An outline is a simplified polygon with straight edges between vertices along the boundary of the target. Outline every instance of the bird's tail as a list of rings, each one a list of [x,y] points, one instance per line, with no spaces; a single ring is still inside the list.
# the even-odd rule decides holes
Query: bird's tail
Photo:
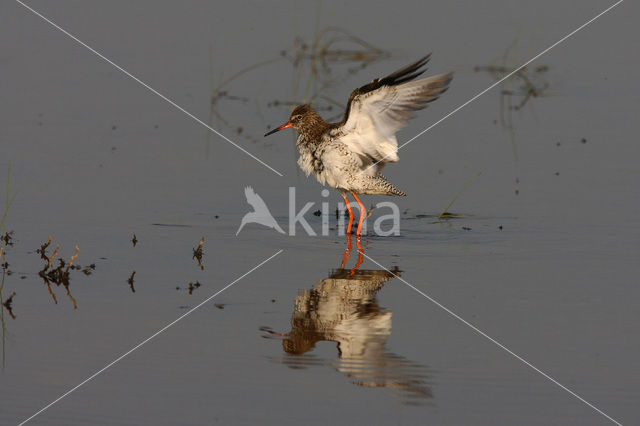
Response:
[[[391,184],[387,182],[389,186],[389,194],[387,195],[406,196],[408,195]]]
[[[407,196],[407,194],[397,188],[387,180],[382,174],[379,174],[375,176],[368,176],[363,184],[363,193],[372,194],[382,195],[386,195]]]

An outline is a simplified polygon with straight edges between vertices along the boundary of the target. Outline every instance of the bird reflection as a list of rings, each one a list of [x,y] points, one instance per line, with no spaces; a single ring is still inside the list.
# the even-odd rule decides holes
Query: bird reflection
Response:
[[[347,252],[339,269],[333,270],[328,277],[320,281],[310,289],[301,290],[295,299],[290,332],[285,334],[276,332],[266,327],[261,328],[269,334],[264,337],[280,339],[286,355],[281,359],[275,360],[293,368],[305,368],[312,365],[331,365],[350,379],[352,383],[364,387],[384,387],[392,389],[401,397],[403,404],[423,404],[433,396],[427,382],[427,368],[386,350],[386,342],[391,332],[392,313],[379,305],[376,296],[386,283],[402,272],[396,267],[390,271],[358,269],[362,259],[363,251],[358,238],[357,243],[359,256],[355,267],[351,269],[344,268],[348,256]],[[309,354],[318,342],[325,341],[337,342],[338,358],[334,360],[323,360]]]

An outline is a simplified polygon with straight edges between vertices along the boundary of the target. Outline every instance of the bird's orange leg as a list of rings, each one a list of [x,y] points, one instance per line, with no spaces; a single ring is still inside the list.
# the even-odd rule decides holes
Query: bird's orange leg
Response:
[[[344,252],[341,267],[341,269],[344,269],[347,261],[348,261],[351,249],[352,249],[352,245],[351,234],[348,234],[347,247]]]
[[[346,193],[343,192],[341,193],[344,199],[346,207],[349,213],[349,220],[348,225],[345,232],[347,234],[351,234],[351,229],[353,221],[353,213],[348,201],[346,194]]]
[[[351,193],[357,202],[360,208],[360,214],[356,235],[359,236],[361,235],[361,230],[363,221],[366,213],[364,205],[361,202],[355,193],[356,192],[351,192]]]

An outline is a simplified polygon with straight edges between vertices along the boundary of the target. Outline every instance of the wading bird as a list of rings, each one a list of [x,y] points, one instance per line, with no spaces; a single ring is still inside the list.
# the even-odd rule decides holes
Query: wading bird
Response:
[[[292,112],[288,122],[265,134],[265,137],[281,130],[291,127],[298,131],[297,146],[299,152],[298,165],[308,176],[313,173],[321,184],[336,188],[343,196],[349,215],[347,233],[351,232],[353,216],[347,197],[349,191],[359,205],[360,213],[356,235],[360,235],[366,210],[356,194],[407,196],[395,187],[380,173],[387,162],[398,162],[396,132],[406,125],[408,120],[414,117],[413,111],[425,108],[428,103],[437,99],[447,88],[452,79],[452,72],[414,80],[424,72],[423,66],[431,59],[428,55],[418,61],[383,78],[377,79],[351,92],[343,118],[339,123],[328,123],[308,104],[299,105]]]

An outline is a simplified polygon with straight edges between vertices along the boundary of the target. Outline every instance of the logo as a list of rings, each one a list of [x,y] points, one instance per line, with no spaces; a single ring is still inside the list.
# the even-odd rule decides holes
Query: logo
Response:
[[[275,219],[264,200],[256,193],[252,187],[248,186],[244,191],[247,202],[254,210],[245,214],[236,233],[237,237],[247,224],[256,223],[273,229],[280,233],[295,237],[298,224],[310,236],[318,235],[308,221],[306,215],[312,212],[313,216],[320,216],[321,236],[327,236],[331,234],[330,219],[332,215],[337,218],[337,226],[332,229],[337,231],[338,235],[344,235],[348,216],[346,207],[343,202],[339,202],[335,208],[331,209],[328,201],[322,201],[320,210],[312,210],[316,202],[309,201],[298,211],[296,205],[296,187],[289,187],[288,209],[289,215],[288,222],[289,228],[287,233]],[[378,203],[369,210],[367,216],[364,220],[362,230],[366,234],[367,222],[373,210],[378,211],[390,210],[389,214],[381,214],[375,218],[373,225],[373,234],[379,236],[400,235],[400,209],[394,202],[384,201]],[[355,217],[354,223],[357,223],[360,207],[356,204],[351,206]],[[321,196],[326,199],[331,193],[326,189],[321,190]],[[335,212],[335,216],[329,212]]]
[[[236,237],[247,223],[256,223],[274,229],[280,233],[285,235],[285,231],[278,224],[265,203],[261,197],[254,191],[252,187],[249,186],[245,188],[245,196],[248,204],[253,207],[254,211],[245,214],[236,233]]]

